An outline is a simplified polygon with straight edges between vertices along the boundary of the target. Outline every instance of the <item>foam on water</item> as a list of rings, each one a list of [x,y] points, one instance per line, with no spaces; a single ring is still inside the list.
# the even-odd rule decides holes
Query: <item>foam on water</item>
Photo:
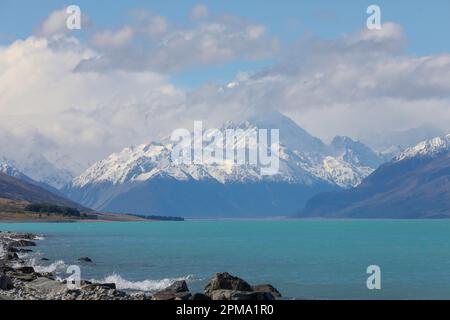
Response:
[[[141,281],[130,281],[123,278],[118,274],[114,274],[110,275],[99,281],[99,280],[92,279],[91,282],[98,283],[115,283],[117,288],[121,290],[133,290],[151,292],[162,290],[172,285],[175,281],[179,281],[183,280],[188,281],[192,281],[195,279],[191,274],[185,277],[175,278],[169,278],[158,280],[151,280],[149,279]]]
[[[59,260],[57,261],[56,261],[47,266],[39,265],[32,262],[32,265],[36,272],[41,273],[46,273],[61,272],[67,269],[67,266],[63,260]]]

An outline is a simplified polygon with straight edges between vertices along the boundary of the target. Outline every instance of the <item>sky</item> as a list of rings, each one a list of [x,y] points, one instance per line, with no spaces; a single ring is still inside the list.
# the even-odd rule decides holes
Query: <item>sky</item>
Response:
[[[348,135],[354,138],[369,137],[396,130],[404,130],[427,124],[447,131],[450,118],[450,42],[447,37],[450,26],[450,4],[449,0],[419,1],[296,1],[214,0],[201,2],[188,0],[178,1],[106,1],[102,0],[54,1],[0,0],[0,140],[14,153],[15,143],[42,150],[51,161],[64,162],[75,173],[95,161],[126,146],[157,139],[178,127],[191,127],[194,120],[203,120],[214,126],[228,120],[241,120],[254,114],[276,110],[288,115],[304,128],[327,142],[337,135]],[[73,31],[66,28],[66,6],[76,4],[82,9],[82,29]],[[370,30],[366,28],[367,6],[375,4],[381,8],[381,30]]]
[[[431,54],[450,52],[450,42],[443,39],[443,30],[450,30],[450,2],[446,0],[435,0],[430,3],[426,1],[410,1],[406,0],[388,1],[353,0],[343,1],[300,1],[296,0],[270,1],[248,0],[244,1],[230,0],[232,1],[215,0],[206,2],[209,11],[216,13],[228,13],[262,24],[283,43],[287,44],[302,36],[307,35],[330,38],[350,33],[364,25],[367,19],[366,8],[373,3],[382,7],[382,19],[388,21],[393,21],[402,25],[409,40],[408,51],[413,54]],[[11,0],[0,0],[0,44],[7,44],[17,39],[26,38],[35,31],[37,25],[47,18],[49,13],[72,4],[79,5],[82,9],[94,22],[96,28],[115,28],[130,21],[130,11],[137,9],[145,9],[163,16],[179,24],[189,24],[189,13],[195,5],[202,4],[195,0],[177,1],[173,0],[163,1],[147,0],[115,1],[99,0],[95,1],[85,0],[74,1],[46,0],[35,1]],[[232,79],[237,72],[270,66],[271,59],[258,61],[232,61],[216,66],[182,72],[173,76],[174,83],[189,87],[200,85],[206,81],[224,81]]]

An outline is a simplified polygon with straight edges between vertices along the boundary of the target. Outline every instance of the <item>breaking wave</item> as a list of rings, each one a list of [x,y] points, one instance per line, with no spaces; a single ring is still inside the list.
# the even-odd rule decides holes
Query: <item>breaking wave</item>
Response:
[[[131,290],[151,292],[162,290],[173,284],[176,281],[186,280],[187,282],[196,280],[191,274],[185,277],[175,278],[169,278],[158,280],[151,280],[149,279],[141,281],[130,281],[123,278],[118,274],[113,274],[108,276],[101,280],[91,280],[91,282],[100,283],[115,283],[118,290]]]
[[[62,272],[66,270],[67,266],[63,260],[59,260],[54,262],[47,266],[43,265],[37,264],[35,259],[34,258],[30,260],[31,267],[32,266],[36,272],[41,273],[45,273]]]

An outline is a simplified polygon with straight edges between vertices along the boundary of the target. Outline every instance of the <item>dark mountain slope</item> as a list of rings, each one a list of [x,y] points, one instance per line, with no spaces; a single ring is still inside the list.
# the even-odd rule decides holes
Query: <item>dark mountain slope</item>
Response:
[[[10,176],[0,172],[0,198],[12,200],[24,201],[32,203],[45,203],[76,208],[84,211],[89,210],[84,207],[74,202],[54,194],[38,186]]]
[[[391,162],[383,165],[367,178],[357,187],[346,191],[320,194],[309,200],[301,213],[301,217],[338,217],[361,218],[431,218],[450,217],[450,152],[446,151],[432,157],[419,156]]]

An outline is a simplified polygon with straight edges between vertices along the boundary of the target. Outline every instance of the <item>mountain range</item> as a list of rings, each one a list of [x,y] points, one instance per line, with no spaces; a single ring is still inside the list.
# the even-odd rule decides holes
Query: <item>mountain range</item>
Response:
[[[226,160],[213,164],[177,164],[170,159],[175,144],[168,138],[155,142],[125,148],[94,164],[80,175],[68,182],[70,175],[61,165],[56,166],[37,153],[11,160],[4,157],[0,158],[0,199],[33,203],[49,203],[80,208],[92,208],[100,212],[125,213],[148,215],[181,216],[188,218],[244,218],[293,216],[308,218],[429,218],[450,217],[450,135],[429,139],[396,153],[393,159],[384,153],[376,152],[363,143],[344,136],[337,136],[328,144],[313,136],[287,117],[279,113],[270,113],[254,117],[239,123],[228,122],[208,134],[231,129],[237,130],[233,148],[242,148],[246,142],[246,130],[261,129],[280,129],[279,170],[276,175],[262,175],[259,166],[251,164],[234,164]],[[414,135],[429,134],[430,130],[414,130]]]
[[[450,135],[442,137],[438,137],[422,142],[415,146],[408,148],[393,160],[381,166],[356,187],[345,191],[319,194],[311,198],[301,212],[299,217],[357,218],[450,218]]]
[[[346,137],[336,137],[330,145],[326,145],[319,139],[312,136],[287,117],[279,113],[270,113],[239,123],[228,122],[218,130],[235,129],[249,130],[254,129],[280,129],[280,169],[276,175],[268,176],[261,175],[258,167],[247,164],[239,165],[225,162],[217,164],[175,164],[169,159],[174,145],[169,139],[126,148],[96,163],[66,186],[62,191],[67,197],[84,205],[102,211],[142,214],[179,215],[186,217],[249,217],[282,216],[292,215],[312,196],[320,192],[355,187],[384,161],[382,157],[361,143]],[[245,140],[244,133],[235,140],[235,147],[239,148]]]

